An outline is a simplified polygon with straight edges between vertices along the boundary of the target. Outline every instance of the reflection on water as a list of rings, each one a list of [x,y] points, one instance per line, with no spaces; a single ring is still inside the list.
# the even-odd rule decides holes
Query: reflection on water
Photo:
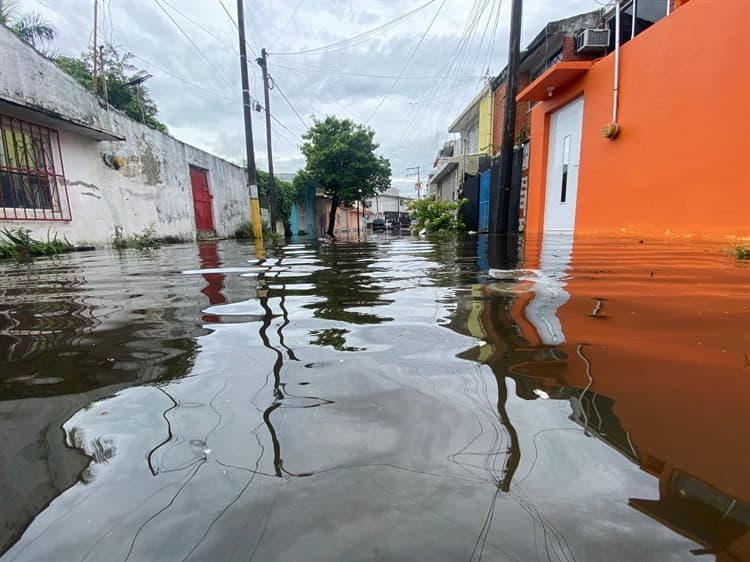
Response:
[[[584,242],[558,237],[523,242],[481,236],[440,242],[382,237],[358,243],[298,243],[264,250],[232,241],[169,247],[154,253],[90,254],[3,268],[0,314],[0,414],[4,441],[0,484],[3,560],[252,560],[689,560],[703,554],[722,561],[750,559],[749,422],[745,404],[748,393],[748,269],[711,246],[625,242]]]

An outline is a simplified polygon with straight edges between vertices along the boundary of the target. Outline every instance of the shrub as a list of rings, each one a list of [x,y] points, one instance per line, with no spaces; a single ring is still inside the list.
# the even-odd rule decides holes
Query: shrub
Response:
[[[235,231],[235,237],[242,239],[254,239],[253,223],[249,221],[245,221],[239,225]]]
[[[737,247],[735,250],[735,255],[737,259],[746,260],[750,260],[750,248],[741,247]]]
[[[34,239],[30,235],[30,230],[20,228],[13,230],[5,228],[0,236],[0,259],[23,259],[34,256],[53,255],[65,252],[73,251],[75,248],[67,239],[59,240],[56,233],[51,239],[48,231],[47,241]]]
[[[458,213],[462,205],[466,203],[466,199],[451,201],[436,201],[433,195],[425,198],[416,200],[410,202],[409,207],[413,217],[417,221],[414,229],[418,232],[425,230],[430,233],[441,231],[458,231],[465,230],[465,225]]]
[[[147,250],[158,249],[161,245],[160,240],[156,237],[156,233],[152,225],[144,230],[141,234],[133,235],[123,239],[120,229],[116,229],[113,242],[113,246],[118,249],[133,248],[141,250]]]

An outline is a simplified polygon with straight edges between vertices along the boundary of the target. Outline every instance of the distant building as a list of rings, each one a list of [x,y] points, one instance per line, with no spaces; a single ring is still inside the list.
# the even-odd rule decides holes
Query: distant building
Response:
[[[365,206],[369,213],[367,216],[367,223],[371,222],[375,218],[384,218],[389,217],[393,214],[402,214],[409,215],[409,210],[408,205],[414,199],[401,194],[398,188],[391,187],[383,193],[379,193],[374,197],[365,200]]]

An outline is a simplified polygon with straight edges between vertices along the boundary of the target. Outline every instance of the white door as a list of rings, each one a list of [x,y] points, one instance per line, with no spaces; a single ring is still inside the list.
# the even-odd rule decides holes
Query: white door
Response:
[[[576,201],[580,155],[583,108],[583,96],[551,114],[547,178],[546,187],[544,230],[573,231],[575,224]]]

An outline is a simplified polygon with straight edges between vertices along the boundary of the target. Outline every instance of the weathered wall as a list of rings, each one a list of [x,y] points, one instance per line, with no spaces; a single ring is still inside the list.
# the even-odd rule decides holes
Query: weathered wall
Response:
[[[750,168],[745,164],[750,147],[745,125],[750,122],[746,93],[750,91],[750,75],[736,67],[738,46],[745,44],[744,33],[750,18],[750,2],[715,3],[709,0],[692,0],[623,46],[621,54],[619,121],[622,133],[612,142],[600,136],[600,127],[611,120],[612,104],[613,55],[600,60],[584,77],[533,109],[527,233],[542,232],[550,113],[583,93],[585,99],[576,219],[576,234],[621,233],[656,236],[750,237],[750,222],[746,213],[750,205]]]
[[[107,111],[100,107],[95,98],[54,65],[0,26],[0,48],[3,52],[3,71],[0,75],[0,98],[45,109],[46,115],[53,113],[68,119],[106,129],[126,141],[98,141],[69,130],[59,130],[64,171],[67,178],[72,217],[71,222],[2,221],[5,226],[29,228],[34,236],[46,237],[49,229],[77,244],[103,245],[110,242],[117,228],[126,236],[140,233],[152,226],[159,236],[194,237],[196,233],[189,165],[207,169],[215,229],[219,236],[232,235],[239,223],[250,220],[245,174],[242,168],[138,123],[116,110]],[[104,157],[124,157],[125,165],[118,169],[106,164]],[[20,117],[20,109],[6,108],[2,112]]]

